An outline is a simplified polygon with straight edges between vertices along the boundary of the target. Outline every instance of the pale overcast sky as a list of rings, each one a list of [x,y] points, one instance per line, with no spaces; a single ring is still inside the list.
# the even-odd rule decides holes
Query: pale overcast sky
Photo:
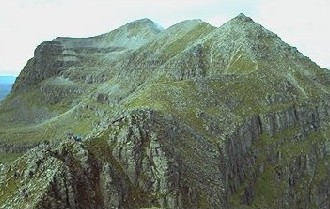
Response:
[[[25,65],[27,60],[33,56],[33,51],[42,41],[51,40],[59,36],[72,37],[86,37],[93,36],[108,32],[128,22],[144,18],[148,18],[166,28],[171,25],[187,19],[201,19],[217,27],[242,12],[275,33],[291,45],[297,47],[299,51],[308,56],[322,67],[330,67],[330,0],[278,0],[274,1],[268,0],[154,0],[0,0],[0,75],[18,75]]]

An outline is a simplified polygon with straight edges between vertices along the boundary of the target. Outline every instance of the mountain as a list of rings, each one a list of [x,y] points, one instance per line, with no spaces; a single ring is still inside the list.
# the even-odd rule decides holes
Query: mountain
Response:
[[[188,20],[163,29],[148,19],[135,21],[103,35],[83,39],[61,38],[41,43],[16,80],[10,95],[0,105],[0,173],[0,208],[222,208],[226,209],[237,208],[330,208],[330,151],[329,147],[330,83],[329,70],[320,67],[293,47],[284,42],[275,34],[245,15],[241,14],[218,28],[199,20]]]
[[[0,76],[0,101],[6,97],[9,93],[11,89],[13,82],[14,84],[15,78],[16,77],[10,76]]]

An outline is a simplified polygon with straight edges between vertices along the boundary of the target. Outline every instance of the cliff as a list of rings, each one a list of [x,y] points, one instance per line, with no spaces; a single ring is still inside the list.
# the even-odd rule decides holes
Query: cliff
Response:
[[[5,208],[226,208],[330,208],[329,97],[330,76],[327,69],[323,69],[274,34],[241,13],[218,29],[199,20],[184,21],[164,30],[146,19],[127,24],[112,32],[96,37],[84,39],[61,38],[41,44],[36,50],[35,57],[29,61],[19,77],[11,94],[0,106],[0,121],[5,124],[0,133],[2,154],[27,152],[15,161],[0,164],[0,207]],[[67,132],[82,136],[84,142],[77,142],[67,137]]]

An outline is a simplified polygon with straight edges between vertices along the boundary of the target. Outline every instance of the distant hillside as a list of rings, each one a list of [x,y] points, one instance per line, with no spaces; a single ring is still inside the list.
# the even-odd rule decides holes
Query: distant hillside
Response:
[[[11,76],[0,76],[0,101],[6,97],[9,93],[11,89],[11,87],[15,80],[15,77]]]
[[[0,84],[8,84],[12,85],[15,81],[16,77],[12,76],[0,76]]]

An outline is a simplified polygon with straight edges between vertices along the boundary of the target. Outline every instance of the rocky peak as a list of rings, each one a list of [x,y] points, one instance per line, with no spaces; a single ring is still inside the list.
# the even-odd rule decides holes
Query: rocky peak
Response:
[[[129,59],[128,66],[133,66],[133,69],[137,69],[136,68],[137,63],[143,63],[143,69],[147,62],[147,69],[149,69],[160,66],[182,52],[186,49],[195,44],[195,42],[200,40],[217,28],[199,19],[195,19],[193,20],[189,20],[183,21],[174,25],[170,27],[158,34],[154,40],[135,51]],[[163,67],[167,68],[170,66],[165,66]]]
[[[276,34],[268,30],[261,25],[255,22],[250,18],[241,13],[237,16],[218,28],[207,37],[204,39],[205,45],[213,45],[212,49],[219,50],[210,54],[222,54],[223,58],[216,58],[221,60],[228,59],[228,62],[236,60],[235,58],[244,56],[244,62],[252,62],[256,63],[256,61],[263,62],[267,57],[267,65],[270,65],[270,60],[281,63],[284,59],[280,57],[286,56],[301,57],[297,50],[290,46],[279,38]]]
[[[143,19],[137,20],[126,24],[112,31],[100,36],[108,36],[112,37],[117,34],[121,36],[125,36],[139,38],[150,38],[164,30],[164,29],[157,24],[150,20],[150,19],[145,18]]]
[[[120,27],[116,30],[114,31],[120,31],[129,33],[137,35],[141,35],[148,34],[153,33],[151,34],[156,34],[162,31],[163,29],[158,25],[149,19],[145,18],[143,19],[137,20],[126,24]]]
[[[186,32],[184,31],[190,30],[201,24],[208,24],[199,19],[194,19],[192,20],[186,20],[169,27],[165,32],[170,34],[177,33],[181,31]]]
[[[240,34],[236,34],[238,38],[244,38],[248,37],[247,36],[250,38],[254,37],[250,35],[263,35],[261,36],[269,35],[276,36],[275,34],[270,31],[266,29],[261,25],[255,22],[249,17],[246,16],[242,13],[237,16],[218,28],[218,30],[228,34],[233,33],[238,33]]]
[[[59,37],[54,40],[60,42],[68,48],[98,48],[121,47],[128,49],[137,48],[155,37],[159,33],[164,29],[149,19],[145,18],[146,19],[137,20],[126,24],[114,30],[104,34],[95,37],[85,38],[77,38],[63,37]]]
[[[137,20],[133,22],[127,24],[127,26],[132,27],[137,27],[143,29],[150,29],[155,31],[156,32],[160,32],[164,30],[161,26],[147,18],[145,18],[143,19]]]
[[[138,48],[154,39],[163,29],[160,26],[148,19],[141,19],[124,25],[108,33],[92,38],[96,42],[99,47],[119,47],[130,50]]]
[[[124,25],[110,32],[95,37],[83,38],[59,37],[51,41],[45,41],[36,48],[33,58],[29,60],[25,67],[20,74],[19,78],[15,84],[13,89],[17,92],[24,91],[37,84],[39,84],[50,77],[57,76],[63,71],[67,71],[73,64],[83,66],[86,68],[97,60],[101,61],[109,57],[114,59],[127,53],[131,50],[134,50],[151,41],[163,30],[160,26],[148,19],[141,19]],[[94,61],[90,62],[91,54],[98,57],[93,57]]]
[[[253,22],[253,20],[249,17],[245,16],[245,14],[241,13],[240,14],[231,20],[231,21],[242,22]]]

